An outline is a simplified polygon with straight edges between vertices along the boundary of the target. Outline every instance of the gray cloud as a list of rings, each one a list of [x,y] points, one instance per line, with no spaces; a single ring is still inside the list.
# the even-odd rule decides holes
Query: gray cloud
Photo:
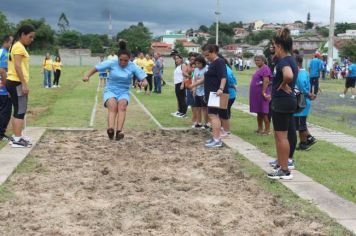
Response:
[[[154,34],[159,34],[169,29],[186,29],[192,27],[197,27],[202,24],[211,25],[215,19],[214,13],[216,5],[216,0],[145,0],[103,0],[99,1],[89,0],[59,0],[55,1],[47,0],[2,0],[1,9],[11,22],[17,23],[19,21],[26,18],[37,18],[44,17],[51,26],[56,29],[59,15],[64,12],[67,16],[73,29],[86,33],[108,33],[108,13],[110,8],[112,13],[113,25],[113,31],[116,33],[127,27],[140,21],[144,22]],[[329,9],[330,1],[326,0],[301,0],[297,1],[287,0],[271,0],[267,1],[257,0],[220,0],[221,4],[221,21],[225,22],[238,21],[248,22],[260,19],[266,22],[277,22],[284,23],[299,20],[305,21],[307,12],[311,13],[312,21],[327,23],[329,19]],[[350,22],[355,21],[353,16],[356,9],[356,1],[342,0],[336,1],[336,21],[346,21]]]

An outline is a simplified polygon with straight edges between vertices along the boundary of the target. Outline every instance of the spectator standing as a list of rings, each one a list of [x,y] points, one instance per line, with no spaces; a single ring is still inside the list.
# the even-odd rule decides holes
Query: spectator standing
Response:
[[[54,78],[53,87],[60,87],[59,82],[61,74],[61,66],[62,68],[61,58],[58,56],[57,55],[53,64],[54,74]]]
[[[348,61],[349,64],[348,67],[346,76],[345,87],[343,94],[339,94],[341,98],[345,98],[345,96],[349,88],[351,88],[351,99],[355,99],[355,91],[356,73],[356,65],[351,58]]]
[[[53,71],[53,62],[49,53],[47,53],[45,58],[43,62],[43,67],[44,83],[44,87],[47,88],[51,88],[52,86],[51,76]]]
[[[162,60],[160,60],[160,55],[157,53],[155,53],[154,56],[155,61],[154,62],[153,72],[154,86],[154,93],[158,93],[159,94],[161,93],[162,79],[162,75],[163,67]]]
[[[11,137],[6,136],[6,132],[11,116],[12,107],[11,100],[9,96],[8,92],[6,89],[6,80],[7,78],[9,51],[8,51],[11,46],[13,41],[13,37],[10,35],[5,35],[3,39],[2,40],[2,46],[0,49],[0,141],[4,139],[11,140]]]
[[[12,147],[18,148],[25,147],[30,147],[32,146],[31,142],[22,136],[22,132],[24,125],[24,120],[27,110],[29,87],[28,85],[30,77],[29,72],[29,61],[30,57],[25,47],[29,45],[33,42],[35,35],[35,30],[33,26],[29,25],[23,25],[17,32],[14,38],[15,42],[11,48],[9,52],[8,69],[8,74],[6,84],[6,88],[11,98],[12,103],[14,112],[12,122],[13,135]]]
[[[323,66],[323,62],[319,59],[321,55],[320,54],[319,52],[316,52],[313,59],[310,61],[309,66],[310,81],[311,85],[310,90],[311,88],[311,93],[317,95],[319,91],[319,79],[321,75],[321,71]]]
[[[257,69],[251,80],[250,85],[250,95],[249,99],[250,103],[250,112],[257,113],[257,120],[258,128],[256,131],[256,133],[264,135],[270,135],[270,121],[268,116],[269,112],[269,105],[271,98],[271,92],[270,83],[272,80],[272,74],[269,68],[266,64],[267,63],[266,58],[262,55],[257,55],[255,58],[255,62]],[[263,123],[265,127],[263,130]]]

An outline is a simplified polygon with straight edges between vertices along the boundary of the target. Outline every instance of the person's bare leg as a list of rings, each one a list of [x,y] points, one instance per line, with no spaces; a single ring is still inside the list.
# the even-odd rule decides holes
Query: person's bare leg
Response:
[[[213,138],[217,140],[220,139],[220,134],[221,122],[218,116],[214,114],[209,114],[209,119],[211,123],[212,129]]]
[[[115,129],[115,122],[118,111],[118,103],[116,99],[115,98],[111,98],[107,100],[106,105],[108,109],[108,129]]]
[[[126,112],[128,103],[127,100],[123,99],[118,101],[118,107],[117,105],[118,110],[117,125],[117,131],[122,131],[124,124],[126,116]]]
[[[288,170],[288,163],[289,153],[290,149],[289,144],[287,133],[289,132],[286,131],[275,131],[275,137],[277,156],[278,160],[278,164],[281,166],[282,170]]]
[[[263,131],[263,117],[262,113],[258,113],[257,116],[258,129],[257,131],[258,133],[262,133]]]
[[[16,137],[20,137],[22,136],[22,132],[24,124],[24,120],[22,119],[18,119],[13,117],[12,120],[12,126],[13,132]]]
[[[268,115],[269,114],[263,114],[263,119],[265,126],[264,134],[265,132],[265,134],[269,134],[270,132],[270,121]]]
[[[198,124],[202,124],[202,108],[201,107],[197,107],[196,110],[197,110],[196,113],[196,120]]]
[[[226,119],[221,119],[221,124],[225,132],[230,132],[230,120]]]

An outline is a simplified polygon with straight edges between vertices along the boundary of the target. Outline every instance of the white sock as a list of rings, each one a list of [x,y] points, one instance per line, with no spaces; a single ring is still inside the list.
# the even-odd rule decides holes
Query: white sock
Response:
[[[214,138],[215,143],[216,142],[219,142],[220,140],[221,139],[216,139]]]
[[[19,137],[13,136],[14,139],[17,143],[22,137],[21,136]]]

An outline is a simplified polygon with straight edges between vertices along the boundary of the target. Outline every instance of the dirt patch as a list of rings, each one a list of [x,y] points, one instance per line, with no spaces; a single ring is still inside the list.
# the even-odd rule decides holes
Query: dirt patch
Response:
[[[71,133],[48,132],[31,154],[38,162],[35,170],[30,173],[13,175],[9,184],[16,197],[0,205],[0,235],[7,235],[158,235],[326,235],[324,226],[317,222],[303,219],[296,210],[280,208],[279,201],[261,190],[252,179],[242,173],[232,151],[227,148],[210,150],[203,147],[206,134],[196,131],[179,132],[173,131],[127,132],[125,139],[119,142],[107,140],[103,132]]]

